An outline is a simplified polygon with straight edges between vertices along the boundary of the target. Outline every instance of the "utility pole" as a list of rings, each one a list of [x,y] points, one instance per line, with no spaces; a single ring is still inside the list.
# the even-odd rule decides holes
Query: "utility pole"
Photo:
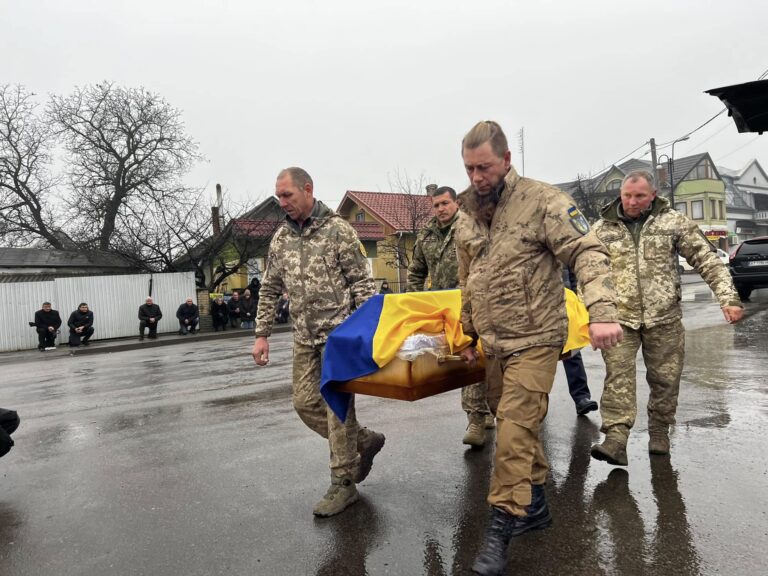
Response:
[[[654,186],[657,190],[659,187],[659,181],[657,167],[657,156],[655,138],[651,138],[650,140],[652,171],[654,183]]]
[[[525,176],[525,154],[524,131],[524,127],[521,127],[519,131],[519,150],[521,154],[521,162],[522,176]]]

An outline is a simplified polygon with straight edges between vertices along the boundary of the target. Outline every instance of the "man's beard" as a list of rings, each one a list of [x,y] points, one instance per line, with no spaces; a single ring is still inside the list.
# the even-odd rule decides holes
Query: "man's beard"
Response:
[[[500,199],[500,190],[497,186],[487,194],[483,195],[476,193],[477,207],[476,213],[479,220],[486,222],[490,226],[497,205]]]

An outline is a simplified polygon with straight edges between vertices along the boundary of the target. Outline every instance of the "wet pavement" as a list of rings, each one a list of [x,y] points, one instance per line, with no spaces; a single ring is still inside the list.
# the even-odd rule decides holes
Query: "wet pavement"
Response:
[[[0,406],[18,410],[22,420],[12,452],[0,460],[0,575],[316,575],[465,575],[482,541],[492,450],[470,451],[461,444],[465,423],[457,391],[411,403],[358,396],[360,422],[386,434],[388,442],[361,488],[361,501],[339,516],[319,521],[310,512],[327,487],[327,444],[304,427],[290,406],[291,335],[284,333],[273,336],[271,365],[257,370],[248,354],[248,339],[202,339],[177,345],[14,362],[6,356],[0,366]],[[630,441],[627,470],[589,459],[589,446],[599,438],[599,416],[576,417],[562,370],[558,371],[544,436],[552,469],[546,492],[555,521],[552,528],[516,539],[510,547],[509,574],[557,575],[766,575],[765,546],[768,541],[768,398],[768,290],[756,292],[744,323],[728,327],[704,285],[695,284],[684,287],[687,350],[677,425],[672,432],[672,458],[648,456],[642,360],[639,371],[638,421]],[[599,354],[587,350],[584,355],[593,395],[598,397],[604,372]]]

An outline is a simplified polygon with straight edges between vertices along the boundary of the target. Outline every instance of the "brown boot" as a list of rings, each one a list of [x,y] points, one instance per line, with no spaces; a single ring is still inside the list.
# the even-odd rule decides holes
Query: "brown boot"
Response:
[[[468,415],[469,423],[462,442],[475,448],[482,448],[485,444],[486,439],[485,422],[485,417],[483,414],[473,412]]]
[[[669,428],[668,424],[653,424],[649,426],[649,438],[648,449],[650,454],[659,455],[667,455],[670,451]]]
[[[358,501],[359,495],[354,482],[351,478],[332,476],[331,484],[328,490],[324,496],[314,507],[313,514],[319,517],[329,517],[340,513],[349,506]]]
[[[602,444],[595,444],[591,450],[591,456],[598,460],[605,461],[612,465],[625,466],[629,465],[626,451],[626,445],[617,440],[610,437],[606,437]]]
[[[362,440],[359,440],[357,448],[360,458],[358,469],[354,479],[356,483],[360,483],[367,477],[371,470],[374,458],[383,447],[385,443],[385,435],[375,432],[371,430],[365,429],[366,433]]]
[[[494,415],[490,413],[487,413],[484,420],[485,429],[494,429],[496,428],[496,424]]]

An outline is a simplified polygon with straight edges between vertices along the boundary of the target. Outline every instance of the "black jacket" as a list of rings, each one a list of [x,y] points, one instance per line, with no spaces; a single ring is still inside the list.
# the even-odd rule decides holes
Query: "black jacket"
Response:
[[[62,321],[58,311],[52,309],[48,312],[46,312],[41,309],[36,312],[34,317],[34,321],[36,328],[46,330],[51,326],[57,329],[62,325]]]
[[[231,298],[227,303],[227,307],[229,312],[230,317],[240,317],[240,312],[234,310],[239,309],[241,310],[241,305],[242,299],[235,300]]]
[[[193,320],[199,317],[199,310],[197,305],[193,304],[188,304],[185,302],[179,306],[176,313],[176,317],[180,320]]]
[[[68,320],[68,325],[71,330],[74,330],[75,328],[84,327],[86,331],[93,325],[94,319],[93,311],[89,311],[82,313],[79,309],[72,312]]]
[[[162,317],[162,314],[160,308],[157,304],[144,304],[139,307],[138,317],[141,321],[148,322],[151,317],[155,318],[155,322],[159,321]]]
[[[221,319],[226,319],[228,316],[228,308],[227,303],[221,302],[223,303],[219,304],[214,301],[211,304],[210,309],[210,313],[214,318]]]
[[[240,308],[241,312],[240,315],[241,319],[246,319],[251,321],[255,320],[258,304],[257,300],[252,297],[250,299],[244,298],[240,298]],[[250,313],[250,316],[247,316],[247,313]]]

